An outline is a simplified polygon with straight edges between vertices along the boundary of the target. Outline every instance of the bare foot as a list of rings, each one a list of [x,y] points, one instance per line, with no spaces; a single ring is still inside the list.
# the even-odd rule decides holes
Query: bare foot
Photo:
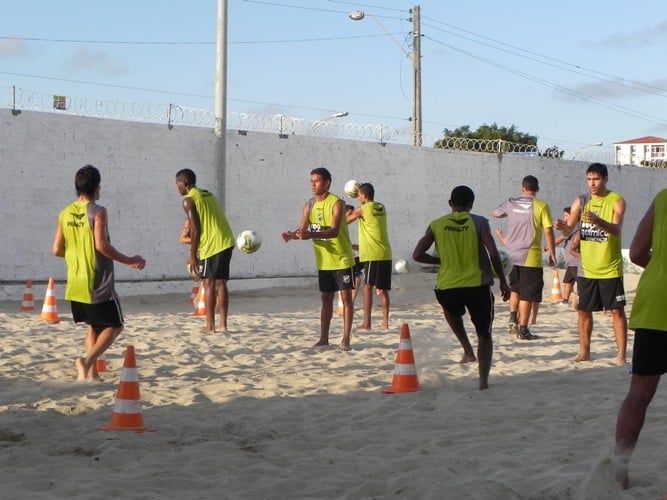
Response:
[[[580,354],[572,360],[574,361],[572,362],[580,362],[587,361],[591,361],[590,355]]]
[[[317,347],[328,346],[329,344],[329,342],[324,340],[321,340],[314,344],[313,347]]]
[[[350,344],[341,343],[339,346],[339,349],[342,351],[350,351],[351,349],[351,348]]]
[[[207,328],[202,328],[200,331],[200,333],[207,334],[214,334],[216,330]]]
[[[627,363],[625,358],[624,357],[622,358],[617,358],[616,361],[617,366],[623,366]]]
[[[86,380],[87,368],[85,365],[85,359],[83,358],[79,358],[75,361],[75,365],[77,369],[77,382],[84,381]]]
[[[384,330],[385,331],[389,329],[389,327],[388,323],[383,323],[381,326],[381,330]]]
[[[357,326],[357,330],[363,330],[368,331],[371,329],[370,325],[368,325],[361,323],[363,324],[361,324]]]
[[[460,361],[458,362],[461,364],[477,361],[477,359],[474,355],[464,354]]]

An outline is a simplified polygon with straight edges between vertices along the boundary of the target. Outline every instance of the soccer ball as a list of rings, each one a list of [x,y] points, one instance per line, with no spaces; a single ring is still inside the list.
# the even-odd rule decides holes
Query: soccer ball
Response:
[[[198,269],[193,269],[186,261],[186,269],[189,275],[193,278],[198,278],[200,277]]]
[[[246,254],[251,254],[256,252],[260,249],[261,245],[261,239],[259,235],[253,230],[245,230],[238,234],[236,241],[236,247],[241,251]]]
[[[344,190],[345,194],[351,198],[357,198],[358,196],[358,190],[360,186],[360,183],[355,180],[350,180],[345,183]]]
[[[409,270],[409,266],[406,260],[404,259],[401,259],[397,260],[394,266],[396,273],[401,274],[407,273]]]
[[[503,269],[505,276],[508,276],[511,271],[513,266],[511,260],[510,256],[507,251],[500,249],[498,251]],[[493,275],[497,278],[495,271],[492,267]]]

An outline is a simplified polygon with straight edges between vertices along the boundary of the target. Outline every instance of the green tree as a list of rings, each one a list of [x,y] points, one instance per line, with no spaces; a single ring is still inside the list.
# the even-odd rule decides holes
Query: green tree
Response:
[[[546,149],[542,152],[541,151],[540,156],[549,158],[553,158],[562,159],[565,153],[565,151],[558,148],[559,147],[555,145]]]
[[[525,149],[535,150],[537,145],[537,136],[520,132],[514,124],[509,127],[499,126],[495,123],[491,125],[483,124],[476,130],[472,132],[469,125],[462,126],[452,130],[444,129],[443,134],[443,138],[438,140],[434,145],[435,148],[450,149],[483,151],[490,152],[504,152],[517,150],[518,149],[502,143],[505,142],[512,143],[516,145],[529,146]]]

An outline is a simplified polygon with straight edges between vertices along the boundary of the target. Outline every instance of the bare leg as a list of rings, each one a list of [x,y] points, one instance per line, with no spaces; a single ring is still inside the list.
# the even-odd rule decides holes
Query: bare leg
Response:
[[[330,325],[333,313],[333,304],[335,293],[333,292],[321,292],[321,303],[320,326],[320,339],[313,347],[329,345],[329,333]]]
[[[593,323],[593,316],[592,312],[586,311],[578,311],[579,350],[579,354],[575,357],[573,361],[578,362],[591,360],[590,351],[591,338]]]
[[[477,361],[474,352],[464,327],[462,316],[455,316],[450,314],[447,310],[443,308],[443,313],[448,324],[459,341],[464,351],[463,357],[461,358],[460,363],[462,364]]]
[[[479,361],[479,389],[482,390],[488,389],[488,379],[490,371],[493,351],[493,342],[491,336],[488,337],[478,336],[478,345],[477,354]]]
[[[381,329],[385,330],[389,330],[389,319],[390,303],[390,299],[389,290],[378,290],[380,296],[382,311],[382,318]]]
[[[531,302],[531,312],[529,324],[534,326],[537,322],[537,317],[540,305],[540,303],[538,302]]]
[[[109,327],[105,329],[96,336],[91,327],[86,337],[86,344],[88,347],[89,341],[89,334],[91,330],[95,338],[89,350],[87,347],[86,356],[77,359],[75,363],[77,370],[77,381],[86,380],[96,380],[100,378],[97,372],[96,365],[97,358],[103,354],[112,344],[122,331],[124,327],[121,326],[117,327]]]
[[[217,303],[220,316],[220,329],[224,332],[228,331],[227,325],[228,309],[228,295],[227,280],[216,280]]]
[[[569,299],[573,289],[573,283],[564,283],[563,286],[563,301],[565,302],[569,302]]]
[[[215,333],[215,319],[216,303],[217,297],[215,287],[215,280],[207,278],[202,280],[202,286],[204,287],[205,293],[206,321],[205,327],[202,331],[210,334]]]
[[[352,325],[354,313],[354,304],[352,298],[352,292],[351,288],[346,290],[341,290],[340,293],[344,308],[344,324],[343,337],[340,346],[341,350],[348,351],[350,350],[350,341]]]
[[[624,308],[619,309],[612,309],[611,312],[617,348],[617,365],[622,366],[626,364],[627,336],[627,320]]]
[[[361,289],[362,285],[361,275],[360,277],[360,275],[355,278],[355,287],[353,291],[352,292],[352,299],[353,303],[356,303],[356,298],[360,289]]]
[[[371,326],[371,316],[373,301],[373,285],[365,284],[363,287],[363,321],[357,328],[361,330],[370,330]]]
[[[510,313],[515,312],[518,316],[519,310],[519,306],[520,300],[519,293],[517,292],[511,292],[510,298],[509,301],[509,305]]]
[[[531,313],[532,307],[532,302],[525,300],[520,300],[518,310],[518,324],[521,328],[521,326],[528,326],[529,318]]]
[[[655,394],[661,375],[649,376],[643,376],[632,374],[630,389],[620,408],[617,419],[616,432],[616,444],[614,456],[615,475],[617,480],[623,489],[627,489],[629,481],[628,476],[628,464],[643,426],[647,408]]]

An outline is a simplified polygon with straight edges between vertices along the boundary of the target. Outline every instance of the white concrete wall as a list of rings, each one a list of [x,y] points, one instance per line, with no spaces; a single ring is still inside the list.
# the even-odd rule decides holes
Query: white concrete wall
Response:
[[[51,245],[58,212],[75,197],[73,181],[76,170],[88,162],[100,168],[102,175],[101,204],[108,208],[112,242],[122,253],[139,253],[147,259],[147,268],[141,273],[117,264],[117,276],[120,281],[162,281],[188,279],[185,270],[186,248],[177,241],[184,217],[174,181],[175,171],[188,166],[198,174],[198,186],[213,190],[214,139],[213,130],[189,127],[169,129],[165,126],[31,112],[13,116],[9,110],[0,110],[0,169],[5,188],[0,201],[4,239],[0,251],[0,284],[23,284],[26,280],[45,281],[52,275],[58,282],[65,279],[64,260],[51,256]],[[272,134],[228,131],[225,207],[235,233],[252,227],[264,238],[261,251],[249,256],[236,251],[232,260],[233,278],[305,277],[315,275],[311,242],[282,242],[281,231],[296,228],[304,201],[310,197],[309,171],[316,166],[326,166],[333,174],[332,192],[342,195],[344,182],[351,178],[375,184],[377,200],[387,204],[394,257],[409,259],[414,245],[432,219],[448,211],[447,201],[452,188],[460,183],[470,185],[477,195],[474,212],[486,215],[504,199],[518,193],[522,177],[531,173],[540,179],[540,196],[550,203],[554,217],[580,193],[586,191],[585,172],[588,163],[476,153],[468,153],[291,135],[284,138]],[[629,245],[637,222],[658,190],[667,186],[666,171],[611,166],[609,187],[622,193],[629,204],[623,236],[625,248]],[[504,222],[492,220],[492,227],[504,226]]]

